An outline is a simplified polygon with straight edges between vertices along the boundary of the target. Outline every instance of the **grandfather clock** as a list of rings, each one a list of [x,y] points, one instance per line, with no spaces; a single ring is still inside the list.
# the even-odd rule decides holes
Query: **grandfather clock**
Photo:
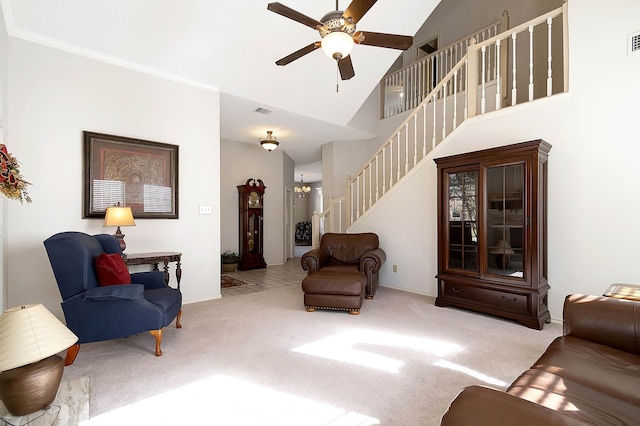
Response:
[[[244,185],[237,186],[239,197],[239,239],[240,261],[237,267],[241,270],[264,268],[267,266],[263,256],[263,198],[266,187],[261,179],[249,178]]]

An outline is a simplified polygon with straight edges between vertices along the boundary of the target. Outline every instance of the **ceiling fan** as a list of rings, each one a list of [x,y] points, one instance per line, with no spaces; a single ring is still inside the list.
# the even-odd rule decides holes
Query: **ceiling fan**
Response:
[[[345,11],[338,10],[338,0],[336,0],[336,10],[327,13],[318,21],[277,2],[267,4],[267,9],[271,11],[308,26],[320,33],[321,40],[310,44],[277,61],[277,65],[284,66],[320,48],[330,57],[336,60],[342,81],[347,80],[355,75],[350,54],[354,44],[359,44],[405,50],[413,44],[413,37],[400,35],[361,31],[356,31],[356,24],[378,0],[353,0]]]

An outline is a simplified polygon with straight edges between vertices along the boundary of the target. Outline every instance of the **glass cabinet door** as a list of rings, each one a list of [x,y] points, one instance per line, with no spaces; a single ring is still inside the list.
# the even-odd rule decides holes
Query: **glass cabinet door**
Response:
[[[448,212],[446,216],[447,226],[448,268],[452,268],[473,271],[479,271],[478,256],[478,226],[477,221],[478,189],[478,171],[462,171],[448,174],[447,196],[448,200]]]
[[[519,278],[524,278],[525,241],[524,228],[525,223],[524,204],[524,163],[518,163],[486,168],[486,197],[487,215],[486,220],[487,226],[486,245],[487,273],[497,275]]]

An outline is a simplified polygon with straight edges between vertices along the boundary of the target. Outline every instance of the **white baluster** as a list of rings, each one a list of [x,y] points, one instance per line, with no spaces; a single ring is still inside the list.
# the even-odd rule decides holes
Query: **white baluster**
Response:
[[[405,166],[403,176],[408,172],[409,166],[409,132],[408,123],[409,122],[405,123]]]
[[[485,60],[486,46],[482,46],[481,51],[482,64],[481,87],[481,114],[484,114],[486,109],[486,85]]]
[[[455,130],[457,126],[457,89],[458,80],[457,78],[458,74],[458,70],[457,69],[454,73],[453,78],[453,87],[454,85],[453,93],[454,91],[453,100],[453,119],[452,130]]]
[[[529,88],[529,101],[532,101],[534,97],[534,88],[533,67],[533,33],[534,27],[529,25]]]
[[[442,121],[442,139],[440,140],[444,140],[446,136],[446,111],[447,113],[446,106],[446,102],[448,90],[449,82],[447,80],[442,88],[443,96],[442,108],[443,106]]]
[[[437,97],[435,91],[432,96],[432,100],[433,118],[433,130],[432,145],[432,149],[435,148],[436,144],[436,101]]]
[[[412,119],[412,120],[414,124],[413,137],[414,153],[413,165],[414,167],[417,163],[417,148],[418,144],[417,135],[417,119],[415,115]]]
[[[548,30],[548,55],[547,88],[547,96],[552,96],[552,17],[547,18]]]
[[[401,150],[400,133],[402,132],[398,132],[397,135],[397,150],[398,148],[397,155],[397,171],[396,182],[399,182],[401,175]]]
[[[387,146],[385,145],[382,150],[382,161],[383,165],[382,170],[382,194],[384,195],[386,192],[386,163],[387,165],[386,158],[386,148]]]
[[[371,162],[367,167],[369,171],[369,178],[368,182],[369,196],[368,205],[366,209],[363,208],[363,211],[365,211],[372,206],[372,194],[373,190],[372,177],[372,171]]]
[[[423,159],[426,155],[427,135],[427,107],[428,103],[426,101],[423,105],[423,136],[422,141],[423,153],[422,155]]]
[[[393,158],[393,137],[392,137],[389,142],[389,188],[390,190],[393,186],[393,163],[394,165]]]
[[[502,97],[501,86],[500,63],[500,47],[501,41],[499,38],[496,42],[496,57],[495,55],[496,61],[496,95],[495,99],[496,105],[496,110],[501,110],[501,101]]]
[[[516,33],[512,33],[512,47],[513,53],[512,64],[513,62],[512,69],[512,98],[511,105],[514,106],[517,104],[517,94],[516,71]]]
[[[376,171],[375,176],[375,197],[376,203],[379,199],[379,158],[380,154],[377,154],[375,158]]]

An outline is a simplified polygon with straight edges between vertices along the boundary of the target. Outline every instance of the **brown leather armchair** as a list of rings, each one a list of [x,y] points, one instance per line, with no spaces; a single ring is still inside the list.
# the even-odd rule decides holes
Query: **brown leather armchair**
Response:
[[[358,313],[362,302],[362,298],[373,299],[379,283],[379,271],[386,259],[386,254],[379,246],[378,236],[374,233],[327,233],[322,236],[320,247],[313,249],[302,256],[301,261],[303,269],[307,272],[307,276],[303,282],[303,289],[305,293],[305,304],[308,310],[322,308],[348,310],[354,314]]]

